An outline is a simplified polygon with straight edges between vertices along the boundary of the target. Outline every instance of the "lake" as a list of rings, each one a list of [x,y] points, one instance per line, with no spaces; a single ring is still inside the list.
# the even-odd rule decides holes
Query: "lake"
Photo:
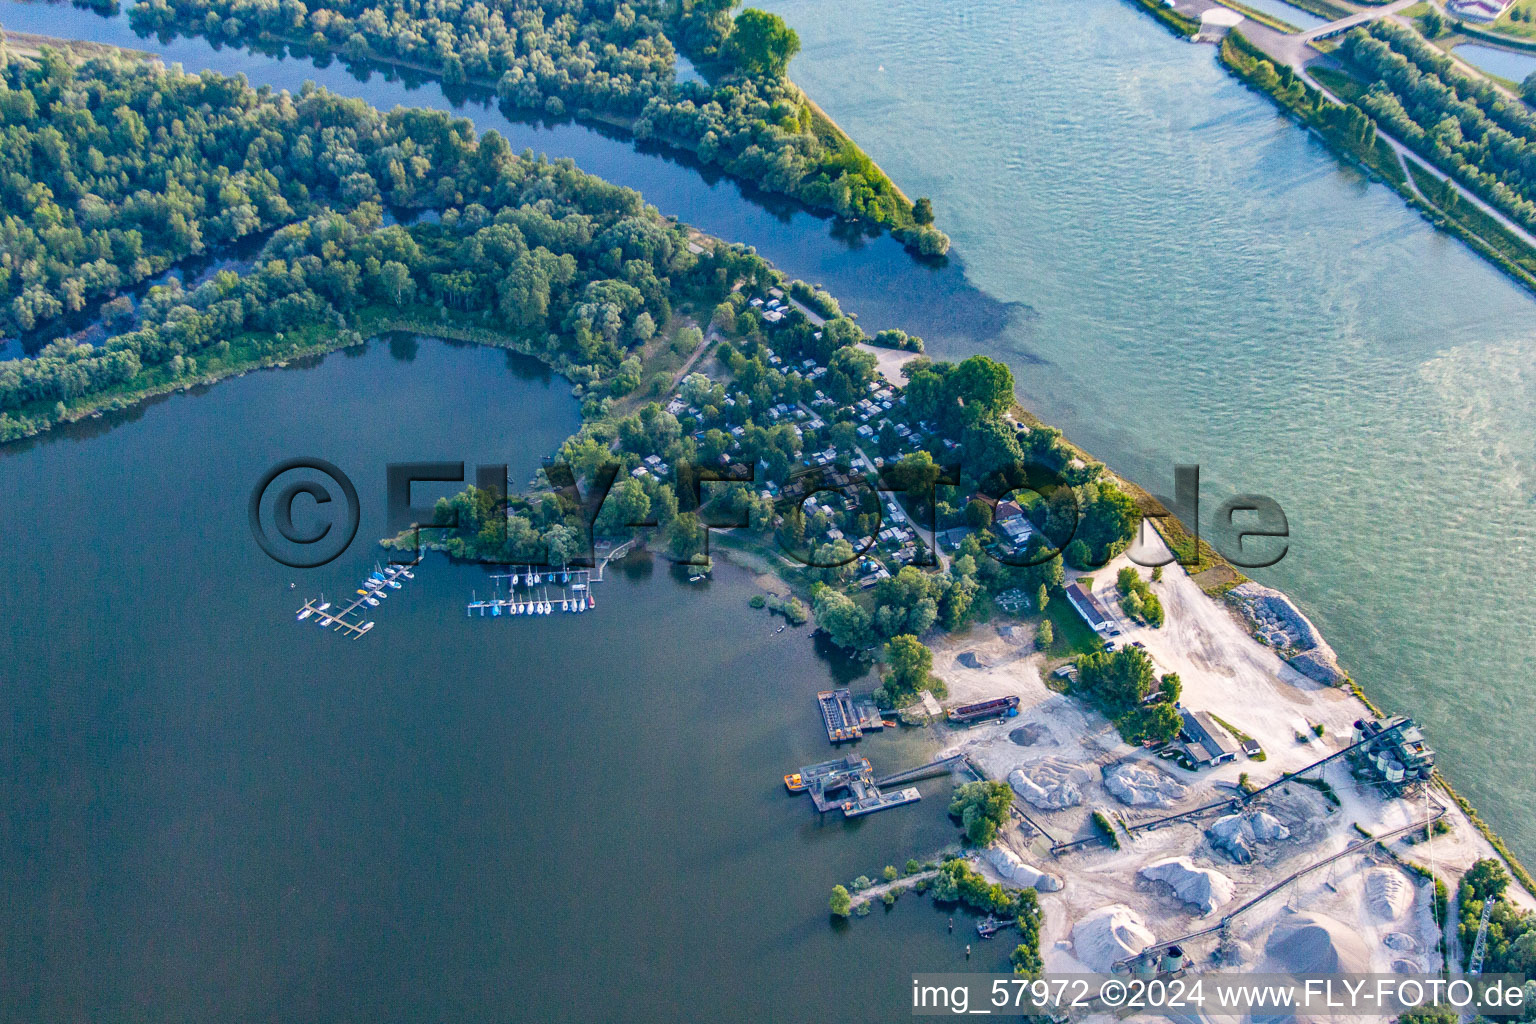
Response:
[[[246,488],[278,455],[317,454],[351,470],[394,458],[525,460],[523,474],[575,423],[566,388],[502,369],[507,355],[422,342],[411,364],[373,348],[166,399],[114,430],[103,421],[0,457],[0,492],[22,574],[7,581],[7,704],[10,814],[0,848],[12,897],[4,924],[7,1015],[173,1020],[300,1014],[318,1020],[385,1015],[488,1019],[827,1019],[818,993],[855,971],[872,975],[838,1019],[891,1019],[910,967],[958,962],[959,947],[934,911],[911,899],[842,931],[826,924],[826,889],[949,837],[937,782],[922,804],[849,825],[816,822],[777,785],[787,768],[827,756],[809,697],[841,668],[745,608],[750,582],[731,572],[698,591],[657,566],[601,585],[596,618],[465,621],[461,606],[484,572],[433,562],[356,645],[293,625],[289,574],[259,560],[237,513]],[[790,72],[913,195],[931,195],[956,256],[940,266],[915,263],[896,246],[616,137],[569,124],[527,125],[438,87],[188,40],[139,41],[121,17],[4,3],[6,28],[96,38],[295,90],[307,78],[378,104],[434,105],[634,188],[665,212],[757,248],[788,272],[829,287],[868,329],[905,326],[944,359],[984,352],[1010,363],[1025,403],[1132,480],[1166,493],[1176,462],[1202,465],[1205,510],[1237,491],[1272,495],[1289,514],[1293,547],[1284,562],[1255,576],[1294,595],[1377,702],[1419,716],[1451,779],[1529,859],[1536,835],[1519,766],[1536,763],[1529,588],[1536,571],[1536,338],[1531,297],[1330,154],[1193,47],[1117,0],[1046,4],[774,0],[805,43]],[[318,592],[372,564],[360,549],[300,584]],[[921,760],[921,737],[868,740],[870,757]],[[172,516],[154,500],[191,471]],[[555,727],[571,706],[596,718],[578,730]],[[382,493],[382,467],[359,490]]]

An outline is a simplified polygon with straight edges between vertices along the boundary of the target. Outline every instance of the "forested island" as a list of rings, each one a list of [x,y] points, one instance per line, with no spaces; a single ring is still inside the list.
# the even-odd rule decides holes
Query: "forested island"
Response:
[[[915,252],[933,257],[947,252],[948,238],[934,226],[931,203],[909,201],[876,164],[784,74],[799,45],[797,34],[778,16],[754,9],[730,13],[738,0],[641,0],[592,4],[568,0],[502,0],[489,6],[450,0],[426,4],[395,0],[375,4],[352,0],[150,0],[132,7],[129,18],[141,32],[201,34],[215,40],[278,43],[315,55],[338,55],[348,61],[390,63],[436,75],[446,84],[491,88],[509,110],[597,121],[622,127],[641,140],[679,148],[764,190],[789,195],[813,208],[887,227]],[[680,51],[692,58],[709,78],[678,79],[676,62]]]

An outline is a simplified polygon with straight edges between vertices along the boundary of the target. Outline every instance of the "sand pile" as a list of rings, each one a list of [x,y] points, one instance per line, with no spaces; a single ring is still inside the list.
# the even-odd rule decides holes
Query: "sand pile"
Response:
[[[1021,746],[1030,746],[1042,743],[1049,743],[1053,741],[1052,733],[1042,723],[1027,723],[1012,730],[1008,735],[1011,741]]]
[[[1370,956],[1365,944],[1357,932],[1349,926],[1329,916],[1313,913],[1298,913],[1276,925],[1266,944],[1266,952],[1281,971],[1302,974],[1364,973],[1370,969]]]
[[[1144,807],[1170,808],[1187,793],[1187,787],[1162,771],[1150,765],[1135,763],[1124,763],[1105,770],[1103,778],[1105,788],[1122,802],[1131,806]]]
[[[1205,833],[1213,846],[1225,853],[1237,863],[1248,863],[1252,861],[1258,845],[1287,838],[1291,833],[1275,816],[1260,811],[1235,814],[1217,819]]]
[[[1209,915],[1232,898],[1235,889],[1230,878],[1216,870],[1197,867],[1189,858],[1177,857],[1158,861],[1142,867],[1138,873],[1141,877],[1168,884],[1181,901],[1197,908],[1202,915]]]
[[[1011,850],[999,845],[995,845],[984,851],[984,856],[1001,878],[1017,886],[1028,887],[1047,892],[1060,890],[1063,882],[1057,877],[1037,869],[1026,863]]]
[[[1155,938],[1135,912],[1120,903],[1097,909],[1076,923],[1071,931],[1075,957],[1093,972],[1108,973],[1116,962],[1139,953],[1155,942]]]
[[[1088,780],[1090,774],[1080,765],[1053,757],[1047,757],[1022,766],[1008,774],[1008,782],[1019,795],[1036,808],[1043,810],[1058,810],[1082,803],[1081,784]]]
[[[1367,904],[1372,913],[1382,920],[1397,920],[1413,901],[1413,888],[1401,872],[1390,868],[1375,868],[1366,873],[1365,886]]]

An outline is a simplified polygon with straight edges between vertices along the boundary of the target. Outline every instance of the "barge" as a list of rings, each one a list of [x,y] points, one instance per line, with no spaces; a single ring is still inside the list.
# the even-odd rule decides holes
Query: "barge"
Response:
[[[958,706],[948,712],[949,721],[959,724],[971,724],[995,718],[1015,717],[1018,713],[1019,697],[1012,695]]]

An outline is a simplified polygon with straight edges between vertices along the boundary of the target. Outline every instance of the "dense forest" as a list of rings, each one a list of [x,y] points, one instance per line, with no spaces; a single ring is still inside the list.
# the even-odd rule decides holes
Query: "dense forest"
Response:
[[[1064,580],[1063,563],[1100,564],[1125,546],[1140,516],[1132,500],[1098,465],[1078,458],[1053,429],[1014,420],[1014,379],[1006,366],[978,355],[954,365],[918,357],[905,367],[905,387],[881,379],[865,333],[826,296],[784,278],[751,249],[693,237],[633,193],[580,172],[569,162],[515,155],[495,132],[477,138],[469,123],[439,112],[399,109],[389,114],[311,87],[296,96],[253,90],[238,79],[187,75],[148,63],[107,57],[77,65],[48,53],[5,65],[0,109],[57,202],[38,203],[22,169],[11,170],[3,206],[10,223],[34,232],[53,274],[87,279],[93,260],[112,261],[114,244],[139,246],[141,279],[201,238],[226,239],[273,227],[257,258],[241,272],[224,270],[190,291],[173,281],[115,309],[109,334],[95,344],[65,338],[31,358],[0,363],[0,440],[26,435],[63,418],[248,367],[359,342],[382,325],[445,331],[530,352],[563,372],[582,401],[583,427],[559,452],[570,478],[545,474],[530,493],[509,497],[471,487],[439,508],[459,524],[432,540],[455,554],[508,561],[565,561],[586,552],[591,530],[617,539],[650,522],[673,557],[688,562],[703,554],[707,523],[725,517],[800,559],[818,623],[847,648],[885,644],[895,652],[882,700],[895,706],[939,685],[918,636],[935,627],[957,629],[990,613],[992,596],[1018,589],[1042,608]],[[884,523],[881,494],[850,468],[872,454],[917,520],[976,527],[938,574],[905,565],[855,602],[846,591],[876,564],[860,554]],[[1022,488],[1035,490],[1031,514],[1040,530],[1023,560],[994,558],[989,502]],[[681,381],[643,369],[658,345],[708,355]],[[823,472],[853,491],[815,508],[799,499]],[[726,467],[746,480],[701,492],[692,466]],[[583,507],[581,495],[604,470],[622,474],[597,511]],[[787,289],[834,316],[820,323],[781,301]],[[91,215],[71,233],[52,229],[68,209]],[[890,330],[883,340],[918,349],[921,341]],[[888,542],[916,560],[920,539]],[[49,144],[66,132],[80,144],[65,151]],[[705,346],[704,324],[720,339]]]
[[[102,58],[77,67],[53,53],[38,61],[11,60],[4,69],[0,106],[12,144],[5,149],[4,221],[18,244],[6,248],[15,317],[52,289],[84,299],[122,285],[110,270],[139,280],[205,240],[231,238],[281,222],[250,274],[223,273],[188,294],[174,285],[152,288],[123,331],[95,346],[60,340],[32,358],[0,363],[0,438],[19,436],[63,414],[68,403],[103,391],[129,392],[210,373],[217,364],[278,354],[345,327],[362,307],[426,308],[435,318],[466,317],[513,336],[580,382],[593,380],[620,364],[627,348],[649,337],[671,314],[671,295],[693,286],[716,287],[739,250],[694,256],[680,227],[662,218],[633,192],[579,172],[568,162],[519,157],[493,132],[477,141],[469,124],[440,113],[403,109],[385,116],[362,103],[312,89],[297,97],[259,93],[237,79],[167,72],[142,62]],[[407,227],[383,225],[383,207],[439,209],[441,217]]]
[[[1345,35],[1340,51],[1372,86],[1358,102],[1384,129],[1514,219],[1536,229],[1536,118],[1520,101],[1508,98],[1487,81],[1459,71],[1449,58],[1409,28],[1381,19]]]
[[[785,77],[786,64],[799,48],[798,36],[777,16],[749,8],[732,18],[733,0],[643,0],[585,3],[574,0],[494,0],[490,4],[460,0],[150,0],[135,5],[129,14],[140,31],[197,33],[224,40],[255,38],[283,41],[319,53],[340,53],[345,59],[395,62],[436,73],[448,84],[475,83],[491,87],[511,109],[600,119],[630,128],[638,138],[683,148],[766,190],[791,195],[813,207],[886,225],[918,253],[937,255],[946,252],[949,239],[932,226],[931,205],[909,203],[883,172]],[[677,80],[675,39],[713,75],[712,83]]]

